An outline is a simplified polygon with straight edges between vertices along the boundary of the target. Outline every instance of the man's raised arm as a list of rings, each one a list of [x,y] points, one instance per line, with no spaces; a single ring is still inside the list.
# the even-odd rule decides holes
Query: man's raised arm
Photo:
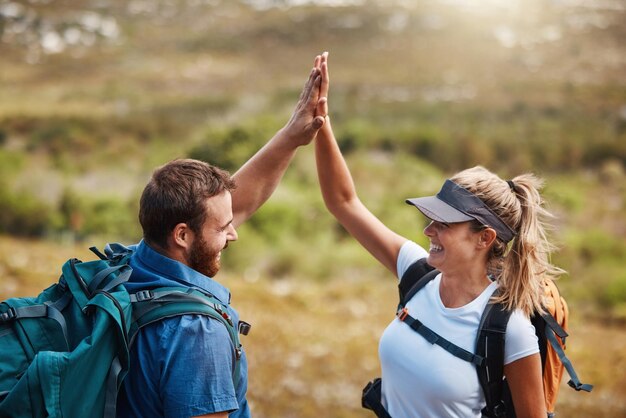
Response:
[[[249,218],[271,195],[276,188],[295,154],[298,147],[309,144],[315,137],[325,121],[324,115],[319,115],[319,109],[323,108],[324,98],[320,100],[320,87],[321,81],[320,68],[321,56],[317,56],[312,70],[301,94],[292,116],[285,126],[281,129],[252,157],[233,175],[237,185],[232,194],[233,210],[233,224],[236,228]]]

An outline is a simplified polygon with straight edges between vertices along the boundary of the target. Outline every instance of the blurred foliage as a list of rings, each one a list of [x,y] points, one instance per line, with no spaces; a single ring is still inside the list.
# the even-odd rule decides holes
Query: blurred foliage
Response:
[[[0,149],[0,232],[20,236],[42,236],[50,226],[52,212],[51,208],[27,190],[21,189],[16,190],[12,188],[10,182],[20,170],[24,162],[21,154]]]
[[[141,236],[141,231],[137,221],[138,203],[135,198],[130,202],[125,201],[116,196],[96,195],[82,197],[67,189],[59,202],[59,212],[61,219],[58,229],[72,233],[73,238],[82,241],[86,239],[107,238],[115,240],[129,240]]]
[[[27,193],[17,193],[9,191],[4,185],[0,185],[0,232],[20,236],[43,236],[50,227],[52,211],[49,207],[36,198]]]
[[[252,155],[263,145],[277,128],[269,129],[264,121],[259,119],[249,124],[230,127],[218,126],[210,126],[198,135],[197,144],[190,149],[188,153],[188,157],[205,161],[223,168],[233,173]]]
[[[624,305],[624,301],[626,301],[626,274],[622,272],[609,282],[603,293],[603,298],[608,307],[615,309],[623,315],[625,306]],[[622,317],[621,320],[626,320],[626,317]]]
[[[261,265],[242,258],[246,268],[242,274],[226,268],[218,274],[218,280],[227,285],[233,296],[233,302],[242,318],[253,325],[251,333],[242,338],[250,366],[248,396],[254,416],[265,418],[285,417],[316,418],[321,416],[353,418],[371,416],[360,405],[361,390],[365,383],[380,374],[377,346],[381,334],[389,321],[393,319],[397,293],[395,282],[389,274],[376,268],[350,272],[348,263],[342,266],[344,274],[337,274],[334,266],[329,267],[336,273],[325,281],[299,280],[266,276]],[[599,322],[590,321],[580,309],[572,309],[567,352],[580,378],[596,385],[592,394],[574,391],[564,382],[559,394],[556,412],[563,417],[624,417],[622,397],[626,378],[619,370],[624,361],[624,347],[626,336],[619,328]],[[96,257],[86,247],[86,243],[76,245],[19,239],[0,235],[0,269],[4,278],[0,283],[0,298],[21,295],[33,295],[57,279],[63,262],[72,257],[91,261]],[[321,248],[328,256],[331,251],[339,251],[341,258],[351,261],[346,248],[355,248],[343,241],[338,245],[333,239]],[[242,229],[240,242],[233,243],[223,255],[231,258],[245,251],[238,245],[257,240]],[[256,253],[245,247],[246,255],[254,257]],[[332,257],[319,267],[331,265]],[[265,242],[259,251],[267,249]]]
[[[321,47],[331,49],[332,89],[330,103],[336,137],[348,160],[363,202],[392,228],[425,245],[423,217],[403,205],[404,198],[437,192],[442,180],[455,171],[480,163],[506,177],[532,170],[547,178],[546,200],[559,216],[555,236],[563,248],[554,256],[572,275],[562,281],[582,300],[592,295],[596,306],[612,306],[615,313],[625,305],[617,273],[602,280],[602,288],[595,291],[585,278],[604,266],[619,265],[625,240],[626,90],[611,58],[621,47],[610,41],[623,35],[620,10],[597,8],[592,15],[578,5],[526,4],[528,21],[517,21],[513,13],[490,17],[494,10],[467,9],[434,2],[414,7],[402,2],[351,4],[329,7],[311,3],[235,1],[195,2],[122,2],[107,0],[95,7],[89,2],[1,4],[5,88],[0,94],[1,208],[0,231],[10,234],[90,240],[100,237],[132,241],[142,235],[136,221],[138,195],[153,168],[173,158],[186,156],[205,160],[234,172],[287,121],[312,56]],[[224,262],[237,271],[251,263],[270,276],[323,279],[375,268],[367,255],[327,213],[319,196],[312,151],[300,152],[274,197],[241,229],[242,239]],[[562,13],[566,8],[580,19],[575,25]]]
[[[626,88],[624,82],[625,10],[618,2],[490,1],[315,1],[268,0],[43,1],[15,2],[0,0],[0,235],[0,295],[36,291],[52,269],[34,258],[69,257],[81,248],[110,241],[135,242],[142,236],[137,217],[139,195],[154,168],[176,157],[203,159],[234,172],[288,120],[315,54],[329,49],[331,70],[330,113],[337,139],[350,167],[362,202],[390,228],[425,246],[424,217],[404,203],[405,198],[436,193],[445,177],[479,163],[507,178],[529,170],[546,179],[545,202],[556,216],[551,237],[559,248],[552,260],[569,272],[558,282],[586,339],[584,347],[571,354],[586,362],[593,381],[624,388],[626,382],[608,375],[625,363],[620,352],[596,368],[604,340],[622,335],[612,329],[587,329],[587,322],[620,327],[626,323],[626,290],[623,262],[626,257]],[[395,291],[380,287],[375,278],[390,277],[326,211],[319,192],[312,146],[299,151],[273,197],[239,231],[239,239],[223,254],[224,271],[241,279],[240,287],[257,289],[243,296],[244,306],[267,327],[257,336],[259,375],[271,378],[251,389],[267,397],[252,399],[256,416],[273,416],[326,416],[361,416],[356,397],[362,381],[377,374],[375,346]],[[562,416],[626,416],[621,397],[611,392],[596,402],[569,396],[561,406]],[[322,316],[309,334],[300,325],[311,320],[308,309]],[[341,378],[311,388],[309,383],[325,381],[332,368],[342,371]],[[332,347],[318,337],[332,324],[342,328],[331,333]],[[375,330],[363,325],[361,318],[382,320]],[[37,238],[17,242],[5,235]],[[289,322],[275,320],[278,311]]]
[[[604,278],[600,290],[587,285],[588,271],[620,263],[626,256],[624,233],[624,141],[576,141],[581,122],[550,122],[542,117],[519,124],[518,117],[495,116],[449,106],[444,111],[424,105],[412,120],[396,124],[360,118],[335,121],[338,141],[348,160],[363,200],[369,208],[394,229],[425,245],[421,230],[425,221],[402,205],[403,199],[436,192],[446,174],[462,167],[480,164],[495,170],[505,177],[534,167],[547,177],[547,201],[564,218],[558,222],[567,228],[557,233],[564,247],[555,257],[571,273],[581,289],[589,288],[589,292],[576,293],[587,299],[591,295],[604,314],[617,319],[626,305],[620,275]],[[28,188],[28,181],[21,181],[17,187],[10,181],[29,166],[27,155],[39,155],[49,162],[50,168],[70,177],[89,172],[92,166],[112,165],[121,168],[133,163],[136,154],[147,147],[155,151],[134,170],[146,178],[155,156],[170,154],[163,151],[173,143],[187,156],[211,162],[233,172],[280,127],[275,116],[262,115],[231,125],[221,125],[211,121],[179,131],[189,136],[181,141],[174,140],[174,124],[165,113],[157,123],[140,116],[135,126],[128,117],[114,121],[79,118],[6,118],[3,130],[5,149],[2,155],[6,175],[0,185],[1,203],[0,230],[13,235],[34,236],[68,236],[81,240],[108,237],[115,241],[136,240],[141,234],[136,218],[139,183],[134,192],[124,197],[110,192],[100,193],[96,190],[79,190],[67,183],[61,194],[53,198],[40,198]],[[337,273],[337,259],[358,269],[370,269],[374,264],[358,260],[366,257],[326,213],[319,197],[314,167],[302,157],[289,171],[277,195],[286,194],[288,198],[272,198],[249,222],[242,231],[242,253],[255,252],[260,255],[247,258],[248,263],[258,263],[265,273],[273,277],[305,277],[325,280]],[[345,251],[326,251],[335,241],[352,248]],[[239,271],[246,260],[238,260],[228,267]],[[602,219],[602,225],[589,224],[589,219]],[[491,120],[489,127],[478,125],[479,120]],[[582,125],[593,125],[596,120],[587,120]],[[447,129],[454,119],[456,127]],[[518,129],[527,134],[517,136]]]

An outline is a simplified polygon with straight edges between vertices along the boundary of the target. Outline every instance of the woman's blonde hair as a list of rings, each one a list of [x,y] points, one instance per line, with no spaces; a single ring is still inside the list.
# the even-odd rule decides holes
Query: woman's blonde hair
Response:
[[[467,189],[478,197],[510,227],[515,231],[517,236],[508,244],[499,239],[494,240],[488,262],[489,272],[494,275],[499,284],[500,293],[494,299],[510,309],[521,309],[528,317],[535,311],[543,312],[543,284],[545,280],[553,280],[565,271],[550,264],[550,254],[555,248],[548,240],[546,230],[548,226],[547,219],[554,217],[543,207],[543,201],[539,191],[543,185],[543,181],[532,174],[522,174],[507,182],[483,167],[478,166],[460,172],[451,178],[452,181]],[[476,225],[478,229],[483,226]]]

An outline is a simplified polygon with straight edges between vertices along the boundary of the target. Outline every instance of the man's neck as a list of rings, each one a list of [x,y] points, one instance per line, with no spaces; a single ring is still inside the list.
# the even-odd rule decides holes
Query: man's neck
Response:
[[[151,241],[149,241],[144,238],[145,243],[153,250],[163,256],[179,262],[183,264],[188,265],[186,259],[181,251],[175,251],[171,249],[171,246],[165,247]]]

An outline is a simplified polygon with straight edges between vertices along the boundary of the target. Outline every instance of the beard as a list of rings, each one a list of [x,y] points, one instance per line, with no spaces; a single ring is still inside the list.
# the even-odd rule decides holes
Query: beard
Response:
[[[191,247],[189,259],[189,266],[193,269],[204,275],[212,278],[217,274],[221,266],[219,255],[220,251],[215,252],[210,250],[205,240],[200,235],[194,241]]]

